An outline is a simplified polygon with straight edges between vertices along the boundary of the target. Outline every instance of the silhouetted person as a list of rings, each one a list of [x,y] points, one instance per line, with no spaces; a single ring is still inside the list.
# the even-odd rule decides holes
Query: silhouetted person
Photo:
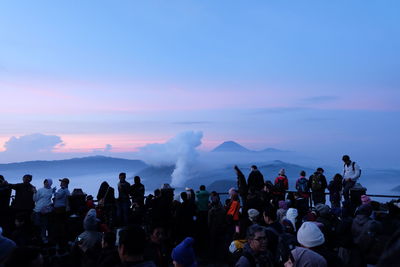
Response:
[[[355,162],[351,161],[349,156],[345,154],[342,158],[343,163],[344,161],[343,172],[343,182],[344,186],[343,191],[344,200],[349,203],[350,197],[349,198],[350,193],[350,189],[354,187],[355,184],[358,180],[361,174],[361,171],[359,166]]]
[[[312,192],[312,198],[314,205],[315,206],[320,203],[326,204],[325,190],[327,187],[327,182],[325,176],[323,175],[324,171],[322,168],[317,168],[317,170],[311,175],[309,179],[310,185]]]
[[[23,176],[23,183],[14,184],[10,184],[10,188],[15,190],[15,198],[13,202],[12,203],[12,207],[14,210],[15,214],[23,214],[24,216],[28,216],[29,219],[31,215],[34,207],[33,195],[36,191],[36,188],[30,183],[32,180],[32,175],[28,174],[27,174]]]
[[[251,171],[249,175],[247,183],[249,188],[249,190],[260,191],[263,189],[264,185],[264,178],[262,174],[255,165],[252,165],[251,167]]]
[[[235,170],[237,177],[237,184],[239,195],[240,196],[243,203],[243,206],[246,206],[246,202],[249,189],[247,184],[246,179],[244,175],[240,169],[235,164],[234,169]]]
[[[105,222],[109,227],[113,227],[114,226],[115,206],[115,193],[114,188],[109,185],[105,180],[101,185],[97,194],[98,206],[102,211],[103,217],[104,215]]]
[[[116,236],[114,232],[105,232],[103,235],[101,245],[102,243],[102,249],[96,265],[98,267],[104,267],[115,266],[120,264],[120,260],[118,252],[116,245]]]
[[[128,223],[129,217],[129,210],[131,205],[130,196],[129,198],[130,189],[130,185],[126,180],[126,173],[120,173],[119,176],[118,191],[119,193],[117,211],[117,217],[120,221],[120,224],[125,225],[129,224]]]
[[[135,184],[131,185],[130,191],[132,199],[132,202],[134,202],[138,203],[142,208],[144,204],[145,186],[141,183],[141,179],[139,176],[135,176],[134,179],[134,183]]]
[[[122,229],[119,233],[119,239],[118,250],[122,266],[131,267],[135,266],[146,267],[156,267],[153,261],[145,261],[144,256],[145,249],[146,243],[146,238],[144,230],[140,226],[136,225],[131,225]]]
[[[54,223],[52,227],[50,227],[54,229],[52,230],[56,242],[61,248],[65,248],[67,244],[67,209],[69,196],[71,195],[68,189],[69,182],[70,182],[68,178],[59,179],[60,183],[60,188],[54,195]]]

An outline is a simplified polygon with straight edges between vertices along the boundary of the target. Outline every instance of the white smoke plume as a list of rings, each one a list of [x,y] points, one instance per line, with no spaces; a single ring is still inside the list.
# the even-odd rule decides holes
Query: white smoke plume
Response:
[[[201,140],[203,136],[203,132],[188,131],[180,133],[163,144],[150,144],[141,148],[139,153],[145,162],[151,165],[158,165],[158,166],[175,164],[175,168],[172,174],[172,178],[171,185],[177,187],[183,187],[185,182],[191,176],[193,167],[198,157],[197,147],[201,145]]]

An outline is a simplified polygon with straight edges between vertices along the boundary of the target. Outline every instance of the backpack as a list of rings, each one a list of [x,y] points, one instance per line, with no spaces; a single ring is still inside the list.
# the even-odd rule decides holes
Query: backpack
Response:
[[[285,192],[286,190],[284,180],[286,179],[283,177],[278,177],[277,182],[274,186],[275,190],[275,191],[280,192]]]
[[[314,191],[318,191],[323,189],[323,187],[321,175],[320,173],[314,173],[311,178],[311,189]]]
[[[297,190],[300,192],[305,193],[309,192],[309,188],[308,181],[307,179],[303,177],[298,180],[297,186]]]

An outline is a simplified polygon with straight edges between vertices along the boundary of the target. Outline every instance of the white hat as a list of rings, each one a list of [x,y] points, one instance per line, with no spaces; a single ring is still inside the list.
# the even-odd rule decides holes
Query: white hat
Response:
[[[312,222],[304,222],[301,226],[299,230],[298,229],[297,238],[298,242],[305,247],[310,248],[312,248],[321,245],[325,242],[325,239],[323,234],[316,224]]]
[[[248,211],[249,219],[252,220],[258,216],[259,214],[259,212],[255,209],[249,209]]]

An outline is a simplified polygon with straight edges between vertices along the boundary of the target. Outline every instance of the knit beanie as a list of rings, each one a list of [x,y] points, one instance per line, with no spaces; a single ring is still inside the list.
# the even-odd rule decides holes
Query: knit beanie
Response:
[[[315,208],[319,215],[320,216],[324,216],[322,217],[329,215],[330,211],[330,207],[327,205],[320,203],[316,205]]]
[[[278,203],[280,209],[282,209],[287,210],[288,208],[288,203],[286,201],[282,200],[281,199]]]
[[[370,204],[371,202],[371,201],[370,197],[366,195],[362,195],[361,198],[362,205],[363,204]]]
[[[252,221],[254,221],[259,214],[259,212],[255,209],[249,209],[248,212],[249,219]]]
[[[324,235],[323,234],[316,224],[312,222],[304,222],[301,226],[299,230],[298,229],[297,238],[298,242],[305,247],[310,248],[311,248],[322,245],[325,241]]]
[[[194,239],[191,237],[187,237],[179,244],[173,249],[171,257],[172,257],[172,260],[178,263],[183,265],[185,267],[197,267],[197,264],[195,255],[193,247]]]

